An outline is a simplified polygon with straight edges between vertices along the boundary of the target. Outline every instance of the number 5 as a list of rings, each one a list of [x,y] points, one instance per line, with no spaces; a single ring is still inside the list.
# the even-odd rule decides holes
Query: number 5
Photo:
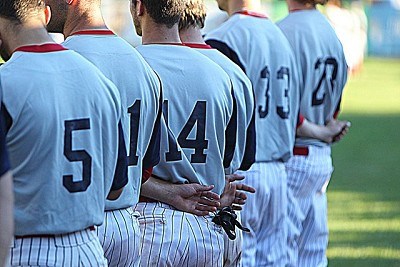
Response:
[[[71,120],[65,121],[64,147],[64,154],[67,159],[71,162],[81,161],[83,166],[82,173],[82,180],[77,182],[73,182],[73,175],[63,175],[63,184],[66,189],[71,193],[81,192],[86,191],[89,186],[91,182],[91,171],[92,159],[90,155],[84,150],[72,150],[72,132],[80,130],[90,130],[90,119],[80,119],[78,120]]]

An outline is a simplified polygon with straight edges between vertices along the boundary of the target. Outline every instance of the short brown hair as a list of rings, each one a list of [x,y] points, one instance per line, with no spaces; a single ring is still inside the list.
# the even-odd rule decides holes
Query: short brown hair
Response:
[[[318,5],[316,4],[324,5],[329,1],[327,0],[294,0],[297,2],[303,4],[310,4],[314,6]]]
[[[13,21],[20,23],[41,10],[45,8],[45,4],[44,0],[0,0],[0,16]]]
[[[180,21],[179,20],[183,11],[184,5],[184,0],[141,0],[146,9],[149,15],[154,21],[156,23],[165,25],[170,28]]]
[[[197,27],[201,29],[204,27],[205,17],[206,19],[206,9],[203,0],[184,0],[185,4],[185,7],[180,20],[179,23],[179,30],[186,29],[190,27]]]

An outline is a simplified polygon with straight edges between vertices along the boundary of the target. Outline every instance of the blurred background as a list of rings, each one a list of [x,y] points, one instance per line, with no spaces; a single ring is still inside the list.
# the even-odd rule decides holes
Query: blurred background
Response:
[[[328,191],[330,241],[328,250],[329,266],[354,266],[381,267],[400,266],[400,0],[355,0],[332,0],[320,10],[328,17],[342,42],[351,73],[343,95],[341,119],[352,121],[352,127],[349,134],[341,143],[333,145],[333,158],[335,169]],[[112,30],[135,46],[140,44],[140,39],[135,32],[129,10],[129,0],[103,0],[104,15],[107,23]],[[272,21],[277,21],[287,15],[286,3],[282,0],[259,0],[257,10],[266,13]],[[224,12],[219,11],[215,0],[206,0],[208,14],[204,31],[208,32],[228,18]],[[62,41],[62,35],[58,35],[58,41]]]
[[[371,1],[332,0],[320,10],[328,17],[342,42],[351,73],[343,98],[341,119],[346,119],[352,121],[352,128],[345,140],[333,146],[333,157],[335,169],[328,191],[330,240],[328,251],[329,266],[356,266],[379,267],[400,266],[400,0]],[[105,18],[110,28],[135,46],[140,44],[140,39],[135,33],[129,11],[129,0],[103,0]],[[286,1],[281,0],[259,0],[257,10],[265,13],[275,22],[287,15]],[[206,1],[208,14],[204,33],[208,32],[227,19],[227,15],[219,10],[215,0]]]

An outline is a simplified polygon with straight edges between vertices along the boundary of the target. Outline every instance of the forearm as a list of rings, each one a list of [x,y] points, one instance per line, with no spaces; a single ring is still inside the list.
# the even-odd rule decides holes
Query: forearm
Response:
[[[141,191],[140,195],[149,198],[171,205],[173,205],[173,201],[172,201],[174,197],[173,188],[174,184],[171,183],[151,176],[147,181],[143,183],[141,187]]]

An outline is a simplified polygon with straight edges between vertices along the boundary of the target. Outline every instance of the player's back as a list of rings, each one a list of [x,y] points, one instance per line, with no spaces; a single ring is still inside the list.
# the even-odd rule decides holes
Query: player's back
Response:
[[[291,156],[298,113],[298,99],[299,95],[297,77],[294,58],[287,40],[277,27],[267,18],[260,14],[248,13],[238,13],[233,15],[219,28],[206,35],[206,42],[224,53],[241,67],[252,82],[256,101],[255,106],[256,134],[257,132],[256,162],[265,162],[277,160],[286,160]]]
[[[154,127],[157,115],[160,108],[160,81],[155,73],[136,50],[124,40],[108,30],[99,30],[97,31],[80,31],[69,37],[64,41],[64,46],[77,52],[93,63],[109,79],[116,85],[120,93],[122,105],[124,109],[122,116],[123,125],[128,154],[128,172],[129,182],[121,195],[116,201],[106,201],[106,210],[111,210],[125,208],[135,205],[138,201],[140,185],[142,174],[142,168],[147,168],[152,167],[159,161],[159,141],[152,137]],[[146,155],[146,151],[150,152]]]
[[[84,229],[90,226],[101,224],[103,220],[105,199],[111,188],[118,156],[118,125],[121,113],[120,96],[114,85],[107,79],[91,64],[73,51],[67,50],[58,45],[43,45],[14,52],[11,59],[0,68],[0,83],[3,96],[3,113],[7,119],[8,134],[7,141],[14,178],[16,235],[49,234],[68,233]]]
[[[318,10],[308,10],[304,11],[298,11],[290,13],[287,17],[278,23],[279,26],[289,41],[294,52],[300,73],[300,85],[301,97],[300,112],[307,119],[316,124],[323,125],[334,117],[335,113],[339,107],[343,88],[347,80],[347,66],[341,43],[337,37],[334,30],[326,18]],[[312,144],[322,146],[327,145],[321,141],[305,138],[299,138],[295,141],[297,145],[308,145]]]
[[[164,118],[166,123],[180,145],[174,144],[173,138],[167,138],[167,131],[163,130],[161,140],[161,160],[154,170],[154,174],[164,179],[169,177],[172,182],[177,183],[195,182],[202,184],[215,185],[215,192],[221,193],[224,186],[224,158],[226,129],[231,117],[233,110],[232,90],[231,83],[227,74],[220,67],[204,56],[189,48],[181,45],[173,45],[154,44],[139,46],[138,50],[154,70],[159,74],[162,81],[164,97],[163,110]]]
[[[237,147],[229,170],[226,170],[226,173],[232,173],[240,168],[244,170],[248,169],[254,161],[255,155],[255,132],[254,134],[255,129],[254,120],[252,121],[254,110],[254,94],[251,82],[243,71],[227,57],[217,50],[207,45],[185,43],[185,45],[189,46],[209,58],[223,69],[228,75],[231,80],[235,96],[237,108],[237,122],[238,126],[237,139]]]

